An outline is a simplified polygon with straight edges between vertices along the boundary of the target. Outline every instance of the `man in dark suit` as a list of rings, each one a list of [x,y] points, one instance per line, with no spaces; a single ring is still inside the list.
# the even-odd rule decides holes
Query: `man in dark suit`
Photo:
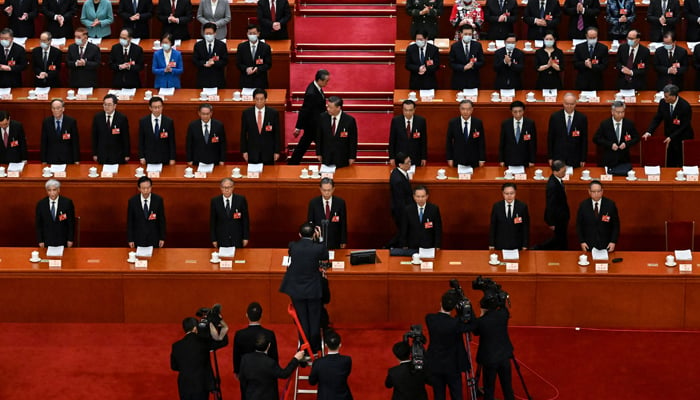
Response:
[[[37,0],[9,0],[4,3],[4,11],[8,17],[9,27],[17,37],[22,37],[33,38],[35,34],[35,20],[38,16],[39,8]]]
[[[407,155],[401,152],[396,155],[396,157],[392,164],[397,165],[391,172],[389,181],[391,194],[391,212],[397,229],[397,233],[391,240],[387,247],[396,247],[401,245],[401,226],[405,211],[408,206],[413,203],[412,190],[408,172],[411,166],[411,158]]]
[[[594,248],[599,249],[606,249],[610,252],[614,251],[618,240],[620,227],[620,222],[617,209],[615,203],[611,200],[603,196],[603,187],[601,182],[594,180],[589,183],[589,192],[590,198],[581,202],[578,209],[577,218],[576,229],[581,248],[584,252],[590,251]]]
[[[40,36],[40,46],[34,48],[31,55],[34,79],[34,85],[38,87],[60,87],[59,74],[62,62],[62,51],[55,47],[51,46],[52,35],[48,32],[43,32]]]
[[[427,314],[425,318],[430,340],[425,357],[425,366],[431,375],[431,380],[435,400],[446,400],[446,387],[449,389],[451,400],[462,400],[462,384],[461,373],[469,370],[471,361],[467,357],[463,334],[467,331],[468,325],[460,318],[451,317],[451,313],[455,308],[458,302],[458,294],[452,289],[442,295],[440,312]]]
[[[226,88],[225,72],[228,61],[227,45],[222,41],[215,38],[217,28],[215,23],[207,23],[203,25],[204,39],[196,43],[193,50],[193,62],[197,69],[196,88]]]
[[[188,0],[159,0],[157,8],[157,18],[162,24],[161,38],[165,33],[172,33],[173,39],[188,40],[190,39],[189,25],[193,18],[192,3]]]
[[[522,81],[521,76],[525,66],[525,56],[523,52],[515,47],[516,43],[516,38],[515,34],[509,33],[505,40],[505,47],[497,50],[494,54],[494,65],[493,67],[496,72],[496,76],[494,86],[495,89],[514,89],[518,90],[522,89]]]
[[[150,32],[149,23],[153,13],[153,1],[135,0],[120,0],[117,13],[122,19],[124,28],[130,29],[134,38],[146,38],[150,37]]]
[[[558,0],[540,0],[538,1],[530,1],[525,8],[523,20],[528,26],[528,33],[527,38],[530,40],[542,40],[547,31],[551,31],[556,32],[561,19],[561,8]]]
[[[700,2],[694,1],[684,2],[683,10],[684,14],[684,18],[686,22],[687,26],[686,39],[689,42],[695,42],[700,41]]]
[[[141,88],[141,83],[140,74],[144,67],[143,52],[141,47],[131,42],[132,38],[132,34],[129,28],[123,28],[119,34],[119,43],[114,44],[111,49],[109,60],[110,60],[110,66],[113,72],[112,86],[115,88]]]
[[[631,163],[630,154],[630,148],[638,143],[640,138],[634,125],[633,121],[625,118],[625,102],[615,101],[612,106],[612,118],[603,120],[600,125],[592,141],[599,146],[599,151],[602,151],[602,155],[599,159],[599,166],[614,167],[620,164]]]
[[[651,0],[648,7],[646,20],[649,24],[650,42],[657,42],[662,41],[663,35],[665,32],[672,31],[676,32],[676,27],[681,19],[681,7],[678,0]]]
[[[287,0],[258,0],[257,13],[258,23],[261,29],[261,38],[268,40],[280,40],[289,39],[287,25],[292,16],[291,10]]]
[[[95,114],[92,125],[92,139],[93,161],[103,164],[123,164],[129,161],[130,157],[130,134],[129,125],[127,117],[116,110],[118,101],[117,97],[112,94],[106,94],[103,99],[103,105],[104,111]]]
[[[98,69],[101,63],[101,56],[99,47],[93,44],[88,42],[87,28],[80,27],[75,30],[75,42],[68,47],[66,58],[66,65],[69,70],[69,87],[83,88],[98,87]]]
[[[278,353],[276,337],[273,331],[262,327],[260,322],[263,312],[261,305],[257,302],[252,302],[247,306],[246,316],[248,320],[248,327],[237,331],[234,336],[233,353],[233,358],[234,374],[237,376],[240,372],[240,366],[242,358],[245,354],[251,353],[255,351],[255,345],[256,339],[260,334],[264,335],[270,346],[266,353],[268,357],[278,363]],[[247,400],[242,392],[242,399]]]
[[[577,99],[575,95],[571,93],[566,93],[563,99],[563,109],[552,113],[549,119],[548,130],[548,156],[549,164],[552,165],[553,160],[561,160],[573,167],[584,167],[587,158],[588,144],[588,125],[587,116],[580,112],[575,111]]]
[[[682,141],[694,138],[694,131],[692,125],[692,113],[690,104],[684,99],[679,96],[679,90],[677,86],[673,85],[667,85],[664,89],[664,98],[660,102],[658,106],[657,111],[643,136],[644,141],[650,136],[663,121],[665,141],[667,145],[666,167],[681,167],[683,163]]]
[[[683,89],[684,77],[688,67],[688,54],[685,48],[676,46],[675,37],[675,32],[666,32],[663,37],[663,47],[656,49],[654,57],[654,66],[657,72],[657,81],[656,90],[661,91],[666,85],[671,84],[676,85],[681,90]]]
[[[390,129],[388,153],[391,165],[395,167],[394,159],[400,152],[408,156],[419,166],[425,166],[427,162],[427,124],[425,118],[415,114],[416,103],[411,100],[404,100],[402,104],[402,115],[394,117],[391,122]]]
[[[11,28],[5,28],[0,31],[0,87],[6,88],[11,87],[22,87],[22,71],[27,67],[26,50],[21,46],[13,42],[14,36]]]
[[[333,195],[335,188],[333,179],[327,178],[323,178],[320,182],[320,189],[321,195],[310,200],[308,207],[307,220],[315,226],[321,229],[322,239],[328,249],[345,248],[347,243],[347,214],[345,201],[341,198]]]
[[[320,325],[322,302],[322,291],[320,263],[329,259],[328,250],[323,244],[313,242],[320,233],[312,223],[304,223],[299,229],[300,240],[289,243],[289,254],[291,262],[284,275],[279,291],[290,296],[292,302],[305,335],[310,344],[313,354],[321,350]]]
[[[471,166],[474,168],[479,167],[484,165],[486,157],[485,146],[485,134],[482,121],[472,116],[473,110],[473,103],[469,100],[462,100],[459,105],[460,117],[453,118],[449,122],[446,137],[446,152],[447,162],[450,167],[454,167],[460,165]]]
[[[427,392],[425,386],[429,382],[425,370],[421,369],[414,369],[411,360],[411,347],[407,341],[401,341],[394,344],[392,351],[396,358],[400,361],[399,365],[392,367],[388,370],[388,374],[385,380],[385,387],[390,389],[393,388],[392,400],[428,400]]]
[[[586,42],[578,44],[575,48],[574,55],[574,68],[578,71],[575,86],[576,90],[588,91],[593,90],[599,90],[603,88],[603,76],[608,64],[608,47],[598,41],[598,28],[587,28],[586,35]]]
[[[618,71],[617,89],[623,89],[646,90],[646,74],[650,66],[650,52],[648,48],[640,44],[640,32],[635,29],[631,29],[627,35],[627,42],[620,45],[617,54],[617,59],[616,68]]]
[[[529,232],[530,222],[527,204],[515,199],[517,186],[513,183],[504,183],[501,188],[504,201],[498,201],[492,206],[489,241],[489,250],[518,249],[527,250],[529,243]]]
[[[303,157],[311,143],[317,140],[317,133],[321,114],[326,110],[326,102],[325,95],[322,88],[328,84],[330,78],[330,74],[327,70],[321,69],[316,72],[314,81],[309,84],[306,89],[303,102],[298,114],[294,132],[294,139],[302,135],[288,163],[290,165],[299,165]]]
[[[255,25],[249,25],[247,31],[248,40],[240,43],[237,48],[236,59],[237,66],[240,71],[240,77],[239,86],[242,88],[268,88],[268,71],[272,66],[272,60],[271,49],[269,45],[259,40],[259,28]]]
[[[405,248],[415,249],[422,248],[434,248],[438,249],[441,247],[442,227],[441,217],[439,207],[432,203],[428,203],[429,193],[427,187],[420,185],[413,188],[413,199],[416,204],[410,204],[404,208],[404,213],[401,223],[401,246]]]
[[[566,176],[567,165],[562,161],[557,159],[553,161],[551,166],[552,172],[547,183],[546,188],[544,219],[549,229],[553,231],[553,237],[546,242],[538,246],[537,249],[550,250],[568,250],[568,240],[567,233],[570,214],[566,192],[564,188],[563,178]]]
[[[175,126],[172,119],[162,114],[163,110],[163,101],[159,96],[154,96],[149,101],[149,109],[151,113],[139,121],[139,140],[138,155],[141,164],[175,164]]]
[[[308,380],[310,385],[314,386],[318,384],[318,400],[354,400],[349,387],[347,381],[352,369],[352,360],[350,356],[342,355],[339,354],[339,349],[341,345],[341,337],[336,331],[330,331],[326,334],[325,341],[328,351],[326,355],[313,363],[310,375]]]
[[[271,345],[267,338],[263,333],[259,333],[255,342],[255,351],[244,355],[242,358],[240,370],[238,377],[240,381],[242,399],[269,400],[279,400],[278,385],[278,379],[285,379],[289,377],[297,367],[304,356],[304,351],[298,351],[283,370],[276,360],[272,359],[267,353]]]
[[[230,178],[223,178],[220,183],[220,187],[222,194],[211,199],[210,208],[210,227],[211,241],[214,248],[223,247],[237,247],[239,248],[247,246],[249,239],[249,226],[250,222],[249,218],[247,201],[245,197],[234,193],[234,181]]]
[[[37,203],[35,222],[37,242],[40,248],[51,246],[59,246],[72,247],[74,242],[75,212],[73,203],[71,199],[59,195],[61,183],[54,179],[49,179],[45,185],[47,196]]]
[[[524,117],[524,111],[525,105],[520,101],[515,101],[510,104],[510,109],[513,117],[503,121],[501,128],[499,151],[499,161],[501,166],[533,166],[536,160],[537,138],[537,134],[535,124],[533,120]]]
[[[11,120],[9,112],[2,110],[0,113],[0,164],[6,164],[20,162],[26,162],[28,160],[26,138],[23,126],[19,121]]]
[[[413,37],[419,32],[425,31],[427,35],[426,39],[434,39],[438,37],[438,21],[443,9],[443,0],[412,0],[406,2],[406,11],[411,17],[410,36]]]
[[[492,40],[504,40],[507,34],[514,32],[514,25],[517,19],[517,2],[514,0],[487,0],[483,8],[485,21],[488,22],[489,30],[488,29],[487,39]]]
[[[406,57],[405,68],[410,72],[409,87],[412,90],[438,90],[438,85],[436,75],[440,67],[439,50],[436,46],[427,42],[427,32],[418,32],[415,36],[415,42],[407,47],[406,52]]]
[[[138,178],[137,184],[140,194],[132,197],[128,200],[127,221],[127,239],[130,248],[139,247],[147,247],[152,246],[156,248],[164,247],[166,232],[166,222],[163,199],[159,196],[151,192],[152,188],[152,180],[145,176]]]
[[[480,87],[479,76],[479,69],[483,66],[485,61],[482,46],[478,41],[472,40],[473,36],[473,28],[469,25],[463,25],[461,28],[461,40],[452,44],[449,54],[449,63],[453,71],[451,88],[455,90],[461,90],[467,88],[476,88]]]
[[[60,99],[55,99],[51,101],[51,108],[52,116],[45,118],[42,124],[41,138],[40,157],[42,163],[55,164],[79,164],[80,154],[79,137],[77,123],[75,119],[64,114],[64,101]]]
[[[328,100],[326,107],[327,112],[322,114],[319,120],[318,134],[316,150],[317,158],[325,165],[334,165],[338,168],[346,167],[353,164],[357,156],[358,135],[356,122],[354,118],[342,110],[343,102],[342,98],[335,96],[331,96]]]
[[[241,126],[240,147],[242,155],[245,161],[249,163],[262,163],[266,165],[273,165],[279,158],[281,150],[282,140],[280,137],[280,123],[278,111],[271,107],[266,106],[267,93],[265,89],[258,88],[254,92],[254,99],[255,105],[243,111],[241,119]]]
[[[700,71],[700,43],[695,45],[693,49],[693,58],[692,62],[694,67],[695,67],[696,71]],[[695,89],[696,91],[700,91],[700,79],[696,79],[695,85]]]
[[[566,0],[564,6],[564,13],[570,17],[569,22],[568,39],[585,39],[585,27],[598,27],[597,22],[597,17],[601,10],[600,3],[595,0]]]
[[[73,34],[73,20],[78,12],[78,7],[77,0],[47,0],[42,2],[41,11],[45,16],[47,27],[46,25],[46,30],[50,32],[53,37],[58,38],[70,38]]]
[[[191,122],[188,127],[186,138],[186,160],[189,165],[197,165],[201,163],[208,164],[217,164],[223,167],[226,157],[226,135],[224,124],[220,121],[212,118],[213,112],[213,106],[207,103],[204,103],[199,106],[198,114],[200,118]]]

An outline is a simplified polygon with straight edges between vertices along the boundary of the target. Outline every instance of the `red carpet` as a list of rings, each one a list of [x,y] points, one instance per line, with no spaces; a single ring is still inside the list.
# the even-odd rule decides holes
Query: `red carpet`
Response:
[[[327,92],[372,92],[380,91],[385,92],[393,92],[394,82],[394,66],[390,64],[344,64],[336,63],[310,63],[308,64],[291,64],[290,69],[290,91],[303,93],[308,85],[313,79],[317,70],[326,69],[330,72],[331,76],[328,86],[323,90]]]
[[[387,113],[359,112],[348,111],[354,118],[355,116],[358,126],[358,132],[359,136],[358,141],[361,143],[388,143],[388,136],[391,119],[387,117]],[[299,138],[294,138],[293,133],[298,114],[294,112],[285,113],[286,134],[285,143],[294,143],[298,142]]]
[[[294,37],[296,43],[341,43],[345,44],[356,43],[371,43],[394,44],[396,36],[396,18],[378,17],[302,17],[294,18]]]

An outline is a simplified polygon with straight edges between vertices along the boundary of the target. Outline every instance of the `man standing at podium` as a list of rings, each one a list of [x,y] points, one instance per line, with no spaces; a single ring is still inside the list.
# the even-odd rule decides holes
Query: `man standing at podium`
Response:
[[[266,106],[266,101],[268,95],[266,89],[256,88],[253,94],[254,100],[254,106],[244,110],[241,119],[240,147],[242,155],[245,161],[249,163],[262,163],[266,165],[273,165],[279,158],[281,149],[280,126],[279,115],[278,111],[271,107]]]
[[[103,99],[103,109],[105,110],[94,115],[92,126],[92,140],[93,160],[101,164],[123,164],[129,161],[130,157],[130,145],[129,124],[126,116],[116,110],[118,101],[117,97],[113,94],[106,94]]]
[[[75,42],[67,47],[66,64],[70,74],[69,83],[69,87],[80,88],[93,88],[98,86],[98,72],[101,62],[101,54],[98,46],[88,42],[88,34],[87,29],[83,27],[76,28],[74,36]]]
[[[516,199],[516,192],[517,186],[513,183],[506,183],[502,185],[503,201],[496,202],[492,207],[489,240],[489,250],[496,250],[511,249],[525,250],[528,248],[529,240],[529,230],[530,224],[528,208],[526,204]]]
[[[188,127],[186,139],[186,160],[188,165],[213,164],[223,166],[226,158],[226,135],[224,124],[220,121],[212,118],[213,112],[213,105],[206,103],[199,105],[198,114],[200,118],[190,123]]]
[[[45,187],[48,195],[37,203],[35,223],[38,246],[42,248],[50,246],[59,246],[72,247],[74,239],[75,217],[74,206],[72,200],[66,197],[59,196],[61,183],[55,179],[51,179],[46,182]]]
[[[197,69],[196,88],[226,88],[226,83],[225,74],[228,61],[228,55],[226,43],[221,40],[216,39],[217,27],[215,23],[210,22],[203,24],[203,34],[204,40],[199,41],[194,45],[193,52],[193,62]]]
[[[412,162],[414,160],[417,166],[425,166],[427,161],[427,124],[425,118],[415,114],[416,104],[413,100],[404,100],[402,106],[402,115],[396,116],[391,121],[388,151],[390,161],[392,166],[396,166],[394,159],[400,153],[410,157]]]
[[[589,191],[590,199],[587,199],[580,203],[577,214],[577,218],[576,229],[580,244],[581,249],[585,252],[590,251],[594,248],[601,250],[606,249],[609,253],[614,251],[618,240],[620,227],[620,222],[615,202],[603,196],[603,187],[601,182],[597,180],[592,180],[589,185]]]
[[[51,111],[53,115],[44,119],[42,124],[40,156],[41,162],[45,164],[79,164],[80,156],[80,151],[78,130],[77,123],[75,119],[64,114],[64,101],[61,99],[55,99],[51,101]]]
[[[142,176],[137,182],[138,189],[140,194],[133,197],[128,201],[127,221],[127,235],[128,243],[130,248],[139,247],[147,247],[152,246],[155,248],[163,247],[166,233],[166,224],[163,199],[158,195],[151,193],[152,187],[152,180],[146,176]]]
[[[548,160],[551,167],[554,160],[563,160],[566,164],[575,168],[584,167],[587,158],[588,144],[588,123],[587,116],[579,111],[575,111],[577,101],[576,96],[572,93],[565,93],[563,100],[563,109],[557,111],[551,114],[549,121],[548,136],[547,140],[548,148]]]
[[[411,204],[405,207],[404,214],[401,225],[401,243],[402,247],[411,249],[426,248],[434,248],[438,249],[441,247],[442,227],[440,211],[438,206],[432,203],[428,203],[429,193],[427,187],[420,185],[413,188],[413,199],[416,204]]]
[[[255,25],[249,25],[247,31],[247,41],[242,42],[237,46],[236,63],[240,72],[240,79],[239,84],[240,88],[268,88],[268,72],[272,67],[272,58],[270,45],[260,41],[259,32],[259,28]]]
[[[249,222],[248,207],[246,198],[242,195],[234,194],[234,181],[228,177],[221,180],[220,187],[222,195],[212,198],[210,206],[210,225],[211,241],[214,248],[223,247],[243,247],[247,246],[249,239]]]
[[[123,28],[119,34],[119,43],[114,44],[111,49],[110,56],[110,66],[113,72],[112,84],[114,88],[141,88],[140,72],[144,69],[143,54],[143,49],[139,46],[131,42],[132,38],[132,34],[130,28]]]
[[[309,203],[307,216],[307,220],[315,226],[321,229],[321,239],[326,242],[326,247],[331,250],[341,248],[345,248],[347,243],[347,218],[346,205],[343,199],[333,195],[335,189],[333,179],[329,178],[323,178],[320,182],[320,189],[321,195],[312,199]]]
[[[151,113],[139,121],[139,140],[138,153],[141,164],[167,164],[174,165],[176,152],[175,143],[175,126],[172,119],[162,114],[163,110],[163,99],[157,96],[153,96],[149,101],[149,109]]]

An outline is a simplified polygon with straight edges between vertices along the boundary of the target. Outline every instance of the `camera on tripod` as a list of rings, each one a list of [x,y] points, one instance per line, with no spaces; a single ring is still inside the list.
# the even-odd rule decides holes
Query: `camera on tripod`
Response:
[[[451,279],[449,282],[451,289],[458,298],[457,303],[455,307],[457,314],[458,318],[463,322],[468,322],[472,319],[473,315],[472,309],[472,305],[470,301],[465,295],[463,290],[457,279]]]
[[[422,325],[419,324],[415,325],[411,325],[410,330],[404,334],[403,341],[410,344],[411,348],[411,361],[413,369],[418,370],[422,370],[424,366],[424,358],[426,337],[422,334]],[[412,343],[409,343],[409,339],[412,339]]]
[[[209,325],[212,324],[218,331],[220,327],[221,317],[221,305],[217,303],[210,308],[202,307],[198,309],[195,315],[200,318],[200,319],[197,325],[197,330],[198,334],[204,337],[210,337],[211,335],[209,328]]]
[[[484,295],[480,302],[481,308],[492,309],[502,308],[510,305],[510,301],[509,294],[502,289],[501,285],[489,278],[483,278],[480,274],[472,283],[472,289],[483,291]]]

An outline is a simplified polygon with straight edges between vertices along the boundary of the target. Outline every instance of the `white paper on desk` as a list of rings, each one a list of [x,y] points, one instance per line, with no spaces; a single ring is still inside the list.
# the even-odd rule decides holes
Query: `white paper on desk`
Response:
[[[0,96],[5,95],[10,95],[11,93],[11,88],[0,88]]]
[[[571,166],[567,166],[566,173],[566,175],[573,175],[573,167]]]
[[[121,90],[119,89],[110,89],[109,91],[108,89],[108,94],[111,94],[117,96],[121,94]]]
[[[158,96],[170,96],[174,95],[175,91],[175,88],[171,87],[167,88],[160,88],[159,91]]]
[[[427,259],[431,259],[435,258],[435,248],[419,248],[419,257],[422,259],[426,258]]]
[[[597,91],[581,91],[580,93],[580,97],[585,98],[591,98],[598,97],[597,95]]]
[[[139,45],[141,40],[140,38],[132,38],[131,40],[131,44],[132,43],[136,45]]]
[[[180,47],[182,43],[182,40],[181,39],[177,39],[177,41],[176,39],[173,47]]]
[[[291,263],[291,257],[287,255],[285,255],[284,257],[283,255],[282,266],[288,267]]]
[[[124,88],[119,91],[118,95],[127,96],[135,96],[136,92],[136,88]]]
[[[661,173],[660,166],[645,166],[644,169],[646,175],[660,175]]]
[[[635,97],[636,95],[635,90],[633,89],[621,89],[619,93],[620,93],[622,97]]]
[[[540,48],[544,47],[544,41],[542,40],[535,40],[534,43],[534,47],[536,48]]]
[[[416,169],[416,165],[414,164],[415,165],[411,165],[411,166],[407,172],[409,173],[407,174],[415,174]]]
[[[33,90],[35,90],[36,95],[47,94],[50,92],[51,88],[49,87],[37,87]]]
[[[197,172],[212,173],[214,168],[214,164],[212,163],[208,164],[200,162],[198,165],[198,167]]]
[[[14,172],[15,171],[20,172],[23,170],[25,163],[23,162],[18,162],[16,163],[9,163],[8,168],[8,172],[10,171]]]
[[[498,49],[505,47],[505,41],[503,40],[495,40],[495,44]]]
[[[78,90],[77,95],[81,95],[90,96],[93,94],[93,88],[91,87],[87,87],[85,88],[78,88]]]
[[[470,88],[468,89],[463,89],[463,92],[465,96],[470,96],[478,97],[478,88]]]
[[[687,249],[689,250],[677,250],[673,253],[675,253],[675,257],[677,261],[691,261],[692,259],[692,255],[691,250]]]
[[[250,96],[252,97],[255,90],[255,88],[242,88],[241,92],[242,96]]]
[[[26,48],[26,43],[27,37],[14,37],[13,42],[21,46]]]
[[[420,90],[419,92],[419,96],[422,98],[428,98],[426,97],[434,98],[435,96],[435,90],[433,89],[429,89],[431,90]]]
[[[663,42],[650,42],[647,47],[650,51],[651,52],[655,52],[656,49],[663,47]]]
[[[139,257],[152,257],[153,251],[153,246],[141,247],[143,246],[137,246],[136,252],[136,256]]]
[[[102,38],[90,38],[89,36],[88,41],[88,42],[93,44],[97,46],[99,46],[101,44]]]
[[[573,38],[572,43],[574,47],[582,43],[586,43],[588,41],[585,39],[574,39]]]
[[[472,166],[458,165],[458,173],[459,175],[466,174],[473,174],[473,168]]]
[[[318,172],[319,170],[319,166],[317,165],[309,165],[308,167],[309,171],[313,173],[314,172]]]
[[[62,257],[64,250],[64,246],[48,246],[47,249],[47,257]]]
[[[542,97],[557,97],[558,92],[557,89],[543,89],[542,92]]]
[[[65,46],[66,42],[66,38],[52,38],[51,41],[51,46],[56,47],[58,47]]]
[[[247,172],[250,173],[257,173],[262,174],[264,164],[262,163],[249,163],[247,166]]]
[[[525,167],[523,166],[510,166],[510,164],[507,168],[508,172],[509,171],[513,174],[522,174],[526,173],[525,171]]]
[[[147,172],[161,172],[163,167],[163,166],[162,162],[161,164],[147,164]]]
[[[511,98],[515,97],[515,89],[500,89],[500,95],[503,97],[511,97]]]
[[[219,247],[219,257],[223,257],[232,258],[235,256],[235,247]]]
[[[214,96],[218,94],[218,88],[214,87],[210,88],[203,88],[202,91],[208,96]]]
[[[519,260],[519,250],[517,249],[507,250],[509,249],[503,249],[502,252],[502,256],[504,260]]]
[[[329,256],[329,260],[331,261],[334,260],[335,256],[335,251],[333,250],[329,250],[328,252]]]
[[[690,49],[691,53],[694,52],[695,46],[700,43],[700,42],[686,42],[689,49]],[[16,41],[16,38],[15,39]]]
[[[119,164],[104,164],[102,170],[103,173],[108,173],[117,174],[119,169]]]
[[[320,172],[321,174],[326,173],[334,174],[336,170],[336,166],[334,165],[328,165],[322,164],[320,168]]]
[[[684,175],[699,175],[699,170],[698,166],[684,166],[682,167]]]
[[[595,260],[608,260],[608,253],[607,249],[601,249],[593,248],[592,251],[592,259]]]
[[[65,172],[66,170],[66,164],[52,164],[50,167],[50,169],[52,173],[61,172]]]

